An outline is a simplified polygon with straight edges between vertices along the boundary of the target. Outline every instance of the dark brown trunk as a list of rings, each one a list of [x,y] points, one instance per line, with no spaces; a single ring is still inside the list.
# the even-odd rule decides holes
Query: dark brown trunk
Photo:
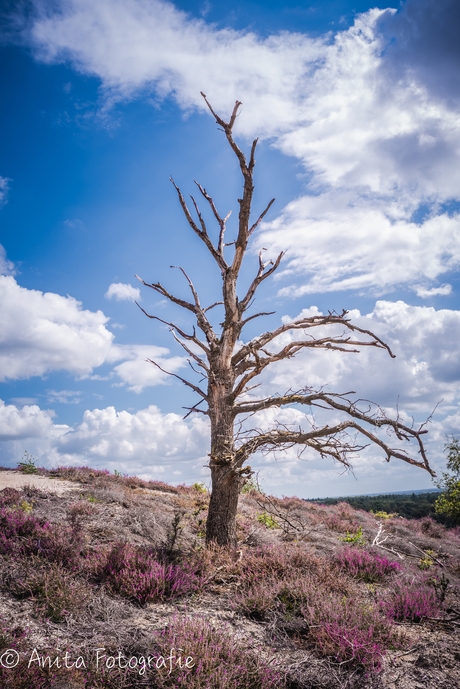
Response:
[[[214,382],[210,384],[208,389],[209,401],[209,412],[211,424],[211,443],[210,464],[212,484],[212,489],[207,521],[206,536],[207,546],[213,542],[218,545],[236,548],[237,544],[236,525],[236,520],[238,501],[242,480],[232,467],[234,458],[234,420],[232,408],[231,393],[233,389],[234,379],[231,367],[227,367],[216,361],[215,366],[216,372],[213,377]]]
[[[240,486],[240,479],[234,472],[224,465],[217,465],[213,464],[211,467],[212,485],[212,490],[208,513],[206,535],[206,541],[207,545],[214,543],[221,546],[227,546],[233,548],[237,548],[236,519]]]

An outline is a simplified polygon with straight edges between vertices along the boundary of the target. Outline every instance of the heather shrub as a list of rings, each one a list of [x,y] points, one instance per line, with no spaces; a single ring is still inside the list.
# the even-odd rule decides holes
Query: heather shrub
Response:
[[[81,537],[76,531],[63,526],[52,525],[22,511],[16,509],[0,508],[0,554],[13,556],[24,555],[39,555],[52,562],[59,562],[67,566],[74,565],[78,560],[80,555]]]
[[[27,641],[27,632],[20,627],[9,628],[0,623],[0,655],[2,659],[0,666],[0,686],[5,689],[49,689],[53,687],[75,686],[66,684],[74,679],[77,673],[65,668],[57,670],[55,666],[51,668],[46,664],[43,668],[34,662],[29,666],[30,650],[30,645]],[[14,665],[19,657],[19,662]],[[42,650],[41,654],[46,655]]]
[[[60,467],[48,470],[42,468],[40,472],[47,475],[59,477],[67,480],[88,483],[96,487],[103,488],[115,484],[131,488],[145,488],[170,493],[180,494],[189,492],[191,490],[184,486],[172,486],[161,481],[149,480],[144,480],[137,477],[132,477],[124,475],[117,471],[112,475],[107,469],[101,470],[91,469],[90,467],[83,466],[79,467]]]
[[[351,522],[350,518],[344,518],[339,514],[327,514],[322,516],[322,522],[331,530],[336,531],[340,533],[346,533],[348,536]]]
[[[283,581],[275,580],[265,581],[239,594],[235,599],[235,605],[248,617],[255,620],[275,619],[275,629],[285,633],[293,633],[299,641],[303,636],[304,643],[312,644],[320,655],[334,658],[338,662],[344,662],[371,670],[380,670],[382,658],[387,648],[402,645],[389,617],[381,616],[379,608],[359,599],[340,596],[324,588],[311,576]]]
[[[299,547],[294,545],[280,545],[276,546],[264,546],[245,553],[242,559],[236,566],[235,570],[242,590],[263,588],[267,581],[287,581],[292,579],[297,581],[306,576],[314,575],[315,581],[325,589],[344,594],[349,593],[349,585],[345,578],[338,575],[337,571],[329,561]]]
[[[277,689],[285,686],[281,674],[274,669],[266,665],[241,642],[236,641],[226,629],[215,629],[203,619],[175,618],[170,626],[156,636],[159,656],[168,657],[172,649],[176,649],[176,656],[182,656],[182,670],[177,661],[169,675],[169,667],[155,671],[156,688],[161,689],[171,689],[184,686],[188,689]],[[186,658],[191,658],[188,670],[185,666]]]
[[[355,578],[371,583],[403,569],[399,563],[389,561],[388,559],[361,549],[348,547],[335,556],[334,563],[338,569]]]
[[[81,527],[81,520],[87,517],[93,516],[98,513],[98,509],[95,505],[90,502],[81,500],[71,504],[68,509],[68,517],[71,525],[74,529]]]
[[[365,604],[358,600],[329,596],[317,601],[315,605],[309,606],[308,610],[304,610],[304,615],[311,626],[309,638],[314,644],[317,651],[320,655],[332,657],[338,662],[345,662],[350,666],[363,667],[368,670],[376,671],[380,670],[386,649],[402,647],[403,643],[402,638],[393,627],[389,619],[382,617],[374,606]]]
[[[21,498],[21,492],[13,488],[7,487],[0,492],[0,508],[6,507],[17,504]]]
[[[70,504],[68,509],[70,517],[73,518],[84,516],[92,516],[98,512],[97,508],[93,505],[81,500],[80,501]]]
[[[248,587],[262,579],[283,578],[292,574],[298,575],[303,572],[310,571],[318,571],[323,565],[327,568],[326,563],[316,556],[296,546],[277,545],[275,546],[262,546],[245,552],[238,566],[238,572],[242,587]]]
[[[419,622],[425,617],[439,617],[441,606],[434,589],[423,585],[421,581],[410,583],[402,581],[397,583],[386,599],[380,601],[380,608],[385,615],[389,618],[398,621],[402,621],[406,620],[414,622]]]
[[[353,524],[354,514],[354,510],[349,503],[345,502],[339,502],[336,506],[337,512],[341,519],[348,521]]]
[[[271,580],[265,579],[263,583],[256,584],[235,595],[234,602],[234,606],[240,610],[245,616],[251,619],[260,621],[264,620],[269,610],[279,610],[282,606],[278,596],[281,592],[284,585],[285,591],[288,590],[288,585],[273,579]]]
[[[445,534],[445,528],[440,524],[433,520],[431,517],[427,516],[413,522],[413,525],[418,532],[426,536],[434,538],[442,538]]]
[[[460,558],[451,558],[448,563],[447,566],[450,571],[455,574],[460,575]]]
[[[81,609],[88,594],[88,586],[76,580],[73,575],[57,563],[52,563],[44,567],[42,562],[37,558],[33,558],[25,564],[23,571],[15,572],[14,577],[10,577],[6,584],[7,588],[18,598],[31,598],[34,602],[35,611],[54,622],[62,622],[66,616]]]
[[[176,565],[158,561],[150,551],[127,544],[120,543],[114,545],[109,552],[100,556],[93,569],[96,580],[104,583],[109,591],[127,598],[140,605],[150,602],[158,602],[173,599],[188,594],[196,592],[201,589],[204,583],[204,579],[198,575],[195,568],[185,563]]]

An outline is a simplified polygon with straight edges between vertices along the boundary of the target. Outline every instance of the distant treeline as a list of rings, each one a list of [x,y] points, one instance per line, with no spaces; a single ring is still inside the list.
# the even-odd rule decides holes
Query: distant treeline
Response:
[[[435,502],[441,493],[437,492],[425,492],[427,493],[395,494],[372,496],[363,496],[331,498],[315,499],[309,499],[308,502],[314,502],[327,505],[334,505],[340,502],[346,502],[356,509],[360,509],[370,512],[374,512],[383,511],[387,513],[395,513],[408,519],[418,519],[426,516],[430,516],[437,521],[444,523],[444,519],[435,513]]]

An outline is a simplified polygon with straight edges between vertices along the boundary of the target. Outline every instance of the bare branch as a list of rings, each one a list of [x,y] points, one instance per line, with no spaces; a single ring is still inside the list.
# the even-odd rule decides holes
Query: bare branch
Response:
[[[218,301],[202,310],[205,312],[213,308],[218,305],[222,305],[225,303],[222,301]]]
[[[349,342],[349,344],[356,344],[360,346],[371,346],[384,349],[389,353],[392,358],[395,358],[388,345],[370,331],[358,327],[351,323],[350,320],[345,318],[347,311],[343,311],[341,315],[316,316],[299,320],[284,324],[273,331],[264,334],[254,339],[245,345],[236,352],[232,359],[232,364],[236,365],[255,350],[260,349],[280,335],[291,330],[301,329],[306,330],[316,327],[334,325],[343,325],[347,329],[353,332],[357,332],[368,335],[373,338],[372,341],[363,341]],[[345,343],[345,340],[339,340],[336,338],[323,338],[320,342],[341,343]]]
[[[191,357],[196,361],[199,366],[205,370],[207,376],[209,372],[209,366],[196,354],[183,342],[177,337],[175,333],[174,328],[170,328],[174,338]]]
[[[206,355],[210,355],[210,349],[197,337],[195,333],[195,329],[193,329],[193,335],[188,335],[180,328],[176,324],[168,322],[156,316],[149,314],[140,306],[138,302],[135,302],[139,308],[148,318],[156,320],[168,326],[173,330],[176,330],[180,336],[189,341],[192,341],[204,351]]]
[[[188,283],[194,298],[195,304],[197,311],[202,312],[204,313],[201,306],[198,295],[191,280],[185,271],[182,267],[178,266],[171,265],[170,268],[176,268],[180,270],[182,272],[186,279]]]
[[[146,361],[152,364],[164,373],[168,375],[172,376],[176,378],[202,396],[204,400],[208,401],[207,395],[197,386],[183,378],[174,373],[167,371],[161,367],[158,363],[150,359],[146,359]]]
[[[357,405],[365,400],[350,401],[346,396],[353,393],[338,394],[334,393],[328,394],[321,391],[309,391],[311,394],[305,395],[294,393],[283,396],[269,398],[253,402],[243,402],[234,406],[234,414],[247,413],[253,413],[274,406],[283,406],[289,404],[299,404],[326,409],[335,409],[377,428],[390,428],[399,440],[410,441],[413,437],[417,440],[423,463],[412,460],[405,455],[399,454],[394,450],[390,451],[387,445],[376,436],[360,426],[356,425],[357,430],[382,448],[387,454],[387,462],[393,456],[423,468],[429,472],[432,476],[436,476],[435,472],[430,468],[420,436],[428,433],[423,428],[424,424],[417,430],[403,424],[397,419],[391,419],[387,417],[381,408],[370,403],[367,412],[360,410]],[[370,413],[372,406],[376,406],[376,412]]]
[[[209,237],[203,220],[198,210],[195,200],[191,197],[198,215],[202,229],[199,228],[194,221],[188,208],[180,188],[176,185],[172,177],[169,178],[175,188],[183,211],[190,226],[197,235],[204,243],[215,260],[223,273],[228,267],[227,263],[221,254],[214,247]]]
[[[353,428],[379,446],[384,450],[388,462],[393,457],[428,471],[432,475],[434,475],[425,458],[423,462],[416,461],[400,450],[394,449],[354,421],[348,420],[331,427],[327,426],[307,432],[276,429],[265,433],[260,433],[247,441],[236,451],[234,463],[236,467],[241,466],[248,457],[259,449],[272,450],[279,448],[284,450],[295,445],[301,445],[305,447],[310,447],[316,451],[322,456],[329,455],[347,467],[350,467],[349,454],[361,451],[366,446],[351,445],[344,441],[343,434],[347,429]],[[408,430],[412,435],[418,437],[417,431]]]
[[[191,414],[195,412],[197,413],[201,413],[207,416],[209,416],[209,412],[208,410],[204,410],[198,409],[198,405],[199,405],[205,400],[201,399],[196,404],[191,407],[181,407],[184,409],[189,409],[188,413],[184,416],[182,420],[184,420]]]
[[[347,353],[359,353],[361,350],[350,348],[355,345],[360,346],[379,346],[372,342],[353,341],[348,338],[341,339],[335,338],[323,338],[320,340],[311,340],[295,341],[287,345],[278,352],[274,353],[268,352],[267,350],[255,347],[248,352],[244,361],[235,366],[235,371],[238,376],[242,375],[245,371],[250,370],[239,382],[235,388],[233,399],[237,398],[248,381],[257,376],[268,366],[275,362],[294,357],[301,350],[307,348],[325,349],[341,351]],[[247,358],[251,355],[254,356],[254,360]],[[261,357],[260,352],[264,353],[266,357]]]
[[[271,312],[261,312],[251,316],[244,320],[242,323],[243,326],[250,321],[256,318],[263,316],[272,315],[276,313],[275,311]]]
[[[285,252],[281,252],[278,256],[275,262],[270,261],[269,263],[273,266],[265,272],[264,271],[267,264],[264,264],[261,257],[262,250],[259,254],[259,269],[256,277],[251,284],[245,296],[240,303],[240,313],[242,313],[248,308],[253,297],[257,289],[262,282],[276,271],[279,266],[283,256],[284,256]]]
[[[254,231],[260,223],[265,216],[275,200],[275,198],[273,198],[273,200],[272,198],[263,212],[262,212],[257,221],[253,224],[248,233],[248,236],[251,236]]]
[[[174,303],[190,311],[195,314],[197,313],[196,306],[186,301],[173,296],[159,283],[147,283],[141,278],[136,274],[135,277],[146,286],[151,288]]]
[[[212,198],[200,184],[194,180],[204,198],[207,200],[220,227],[218,246],[217,250],[219,254],[223,257],[224,242],[224,236],[226,227],[226,223],[229,218],[231,214],[231,210],[224,219],[221,218],[217,210]]]

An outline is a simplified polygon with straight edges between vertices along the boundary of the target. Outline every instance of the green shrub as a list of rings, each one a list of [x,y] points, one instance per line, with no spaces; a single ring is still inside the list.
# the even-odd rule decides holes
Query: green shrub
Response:
[[[30,474],[37,473],[37,468],[35,465],[35,459],[25,450],[23,457],[23,461],[18,463],[18,470],[23,473]]]
[[[354,545],[363,546],[365,545],[365,538],[362,532],[362,527],[360,526],[356,533],[351,532],[347,531],[345,536],[339,537],[338,538],[339,541],[350,543]]]
[[[208,492],[206,487],[204,483],[202,482],[196,482],[192,485],[192,489],[193,489],[199,493],[201,494],[205,494]]]
[[[257,520],[258,522],[263,524],[268,528],[279,528],[279,525],[274,517],[270,514],[266,512],[263,513],[258,515]]]

